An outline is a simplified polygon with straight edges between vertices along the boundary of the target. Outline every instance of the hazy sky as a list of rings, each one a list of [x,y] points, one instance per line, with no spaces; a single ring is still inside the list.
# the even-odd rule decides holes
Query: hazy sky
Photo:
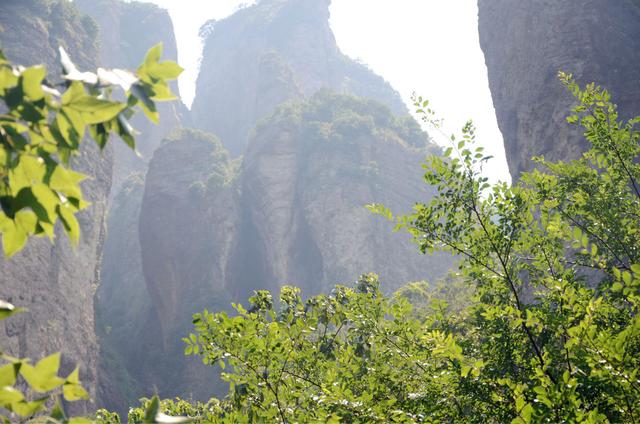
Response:
[[[340,47],[344,53],[365,63],[374,71],[391,83],[409,104],[412,91],[429,99],[439,116],[445,120],[444,130],[447,134],[456,133],[469,118],[478,126],[477,136],[487,152],[495,156],[486,174],[493,178],[509,181],[501,135],[498,130],[488,85],[484,59],[478,43],[476,0],[333,0],[331,8],[331,24]],[[180,89],[186,104],[190,105],[194,95],[198,64],[202,48],[198,35],[198,28],[209,18],[220,19],[230,14],[242,4],[253,3],[241,0],[144,0],[154,2],[168,9],[173,19],[179,46],[179,62],[186,70],[180,81]],[[431,129],[432,136],[440,143],[447,142]]]

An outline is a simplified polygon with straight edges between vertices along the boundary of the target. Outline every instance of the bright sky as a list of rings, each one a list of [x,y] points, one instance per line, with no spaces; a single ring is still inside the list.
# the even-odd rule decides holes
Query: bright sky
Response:
[[[467,119],[472,119],[478,128],[477,135],[486,152],[496,157],[485,172],[493,180],[510,181],[505,159],[501,135],[497,125],[488,85],[486,68],[478,40],[476,0],[332,0],[331,23],[339,46],[344,53],[365,63],[375,72],[384,77],[402,96],[409,106],[411,94],[415,92],[430,100],[432,106],[443,120],[445,134],[457,133]],[[153,2],[169,10],[173,20],[179,48],[179,62],[186,69],[180,81],[181,93],[186,104],[190,105],[193,99],[202,46],[198,34],[199,27],[210,18],[221,19],[229,15],[241,5],[254,2],[246,0],[144,0]],[[446,140],[431,129],[430,133],[440,144],[447,144]]]

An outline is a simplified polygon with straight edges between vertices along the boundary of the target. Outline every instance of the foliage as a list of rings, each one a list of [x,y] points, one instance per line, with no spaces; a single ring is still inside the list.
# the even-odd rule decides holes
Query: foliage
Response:
[[[68,402],[88,399],[88,394],[79,381],[79,369],[77,368],[64,379],[58,375],[61,356],[57,353],[49,356],[32,365],[28,359],[17,359],[0,352],[0,421],[5,423],[26,422],[44,422],[44,418],[34,418],[40,413],[47,410],[53,401],[53,406],[48,413],[48,422],[78,424],[91,422],[83,418],[66,418],[60,402],[60,395]],[[22,310],[6,302],[0,300],[0,321],[5,319]],[[29,391],[21,390],[21,387],[28,387]]]
[[[474,130],[470,122],[445,157],[431,156],[426,166],[425,182],[436,189],[436,195],[427,203],[417,205],[413,214],[396,218],[382,205],[370,205],[371,210],[397,221],[398,227],[411,233],[423,252],[446,250],[462,258],[451,292],[464,294],[466,304],[450,309],[421,284],[412,285],[390,300],[380,293],[375,275],[364,275],[353,289],[339,286],[331,293],[303,301],[297,288],[283,287],[278,306],[269,292],[257,291],[248,309],[234,304],[237,314],[203,312],[194,316],[195,333],[186,338],[186,354],[201,356],[204,363],[230,370],[222,375],[231,385],[223,407],[209,422],[542,422],[637,422],[640,399],[640,260],[640,203],[639,118],[622,123],[606,91],[592,84],[581,90],[568,74],[559,77],[579,103],[567,121],[581,126],[592,147],[581,159],[567,163],[550,163],[538,157],[538,169],[523,176],[518,186],[490,185],[480,172],[487,159],[480,148],[473,149]],[[430,304],[418,314],[412,311],[407,299]],[[430,120],[427,103],[421,100],[421,111]]]
[[[469,388],[459,385],[460,395],[473,401],[472,415],[516,422],[545,421],[559,422],[590,421],[633,422],[638,420],[640,347],[640,318],[638,314],[640,279],[639,253],[640,195],[637,182],[640,175],[637,119],[621,123],[607,92],[592,84],[581,90],[569,75],[559,74],[562,81],[579,102],[567,122],[580,125],[592,147],[579,161],[550,163],[541,158],[536,159],[540,168],[522,176],[522,183],[512,189],[504,184],[491,187],[479,173],[478,166],[487,160],[480,150],[467,148],[474,140],[473,126],[466,125],[462,139],[449,152],[450,160],[434,157],[429,160],[425,181],[437,187],[438,195],[428,204],[417,205],[413,215],[399,218],[399,225],[412,233],[423,252],[443,249],[462,256],[461,272],[467,282],[475,286],[477,298],[464,328],[456,334],[466,357],[480,359],[485,365],[477,384]],[[385,208],[375,207],[380,212],[386,214]]]
[[[185,339],[187,354],[200,354],[205,363],[231,368],[231,372],[222,374],[231,387],[227,402],[230,407],[220,412],[212,422],[410,422],[431,418],[446,417],[447,383],[463,374],[471,378],[479,372],[480,363],[471,364],[461,361],[460,349],[451,337],[437,330],[432,332],[418,320],[410,316],[411,307],[405,299],[390,300],[381,294],[376,275],[370,274],[361,277],[353,289],[337,285],[331,294],[317,296],[303,302],[297,288],[283,287],[277,309],[269,292],[260,291],[250,299],[251,305],[248,310],[239,304],[234,306],[239,315],[231,317],[224,313],[205,312],[194,316],[196,333]]]
[[[265,125],[276,122],[282,125],[299,125],[303,128],[305,140],[310,147],[316,147],[327,142],[333,142],[343,145],[354,144],[372,139],[373,135],[389,136],[401,143],[414,148],[423,149],[432,153],[438,153],[438,148],[431,141],[427,133],[423,131],[414,118],[409,116],[401,117],[394,116],[388,107],[376,101],[364,99],[353,96],[334,93],[326,89],[321,89],[309,99],[302,101],[291,101],[277,108],[273,116],[263,120],[258,124],[257,131],[261,130]]]
[[[157,122],[159,116],[154,102],[174,99],[167,81],[177,78],[183,69],[173,62],[160,62],[163,45],[157,45],[148,52],[144,62],[135,73],[117,69],[109,70],[99,68],[96,73],[79,71],[62,47],[60,51],[64,82],[56,85],[46,79],[46,69],[43,65],[26,68],[12,65],[0,51],[0,99],[7,110],[0,115],[0,229],[5,255],[11,256],[23,248],[29,236],[46,236],[53,240],[55,224],[60,221],[69,237],[75,242],[79,241],[80,229],[75,214],[87,207],[80,185],[85,176],[70,169],[71,158],[80,154],[85,133],[89,133],[101,149],[105,147],[112,133],[117,134],[126,144],[135,149],[135,133],[128,121],[138,108],[153,122]],[[125,92],[126,102],[116,100],[116,89]]]
[[[158,404],[158,410],[160,421],[163,416],[167,424],[175,422],[176,424],[191,422],[195,424],[202,424],[212,422],[218,414],[222,412],[222,403],[215,398],[206,403],[200,402],[190,402],[178,398],[174,400],[161,400]],[[153,399],[142,398],[140,407],[131,409],[128,415],[128,423],[133,424],[145,424],[144,418],[148,413],[148,409],[153,403]],[[117,424],[115,423],[98,421],[98,424]]]
[[[213,401],[205,404],[199,402],[191,403],[178,399],[174,401],[170,400],[160,400],[156,395],[150,399],[145,398],[141,399],[141,407],[130,409],[127,421],[130,424],[182,424],[208,422],[199,420],[194,421],[191,417],[197,416],[205,418],[218,406]],[[120,417],[115,413],[101,409],[96,412],[95,417],[95,424],[121,424]]]

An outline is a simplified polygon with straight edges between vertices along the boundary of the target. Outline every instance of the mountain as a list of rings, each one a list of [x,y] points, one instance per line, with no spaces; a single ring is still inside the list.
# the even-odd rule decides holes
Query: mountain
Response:
[[[270,114],[276,106],[286,100],[312,95],[321,88],[377,100],[387,105],[396,113],[406,113],[406,109],[397,93],[380,77],[340,52],[329,24],[329,0],[262,0],[255,5],[240,10],[226,19],[208,22],[201,31],[204,41],[204,51],[192,111],[195,126],[219,136],[234,157],[243,154],[256,122]]]
[[[543,155],[550,160],[565,160],[576,157],[587,147],[576,132],[567,125],[565,118],[573,101],[570,95],[555,78],[559,70],[572,73],[580,84],[595,82],[609,90],[622,115],[628,117],[640,114],[640,3],[636,0],[603,1],[591,0],[573,0],[559,1],[537,0],[516,1],[510,0],[479,0],[479,28],[481,47],[485,54],[490,86],[499,126],[504,137],[506,154],[511,174],[515,179],[521,172],[532,169],[531,156]]]
[[[142,63],[146,53],[151,47],[161,42],[164,48],[163,59],[177,61],[177,47],[171,19],[167,11],[153,4],[138,2],[125,2],[121,0],[74,0],[79,10],[94,19],[99,29],[99,59],[101,66],[114,68],[135,69]],[[115,143],[114,177],[111,198],[117,195],[123,182],[132,173],[145,173],[148,162],[163,137],[189,119],[189,112],[181,101],[159,103],[160,121],[157,125],[152,123],[142,115],[134,117],[132,124],[139,133],[137,140],[138,155],[122,142]],[[179,96],[179,88],[177,82],[172,82],[171,87],[173,92]]]
[[[81,228],[81,237],[78,246],[73,248],[61,229],[57,227],[55,245],[44,239],[31,239],[24,250],[9,260],[0,255],[0,297],[28,309],[27,313],[20,314],[0,324],[0,345],[7,354],[35,359],[59,351],[63,352],[61,373],[69,373],[79,363],[81,381],[95,399],[97,380],[98,346],[94,328],[94,305],[93,296],[99,282],[101,252],[105,236],[105,218],[111,182],[113,153],[109,147],[102,153],[93,142],[84,142],[80,156],[72,160],[72,166],[90,177],[82,186],[85,197],[92,205],[78,216]],[[52,74],[59,70],[58,46],[63,45],[81,69],[95,69],[98,63],[97,50],[97,28],[91,18],[81,15],[68,1],[30,0],[3,0],[0,18],[0,44],[10,60],[20,64],[29,65],[44,63]],[[91,406],[86,403],[75,403],[70,407],[78,412],[87,412]]]
[[[123,388],[105,383],[105,405],[121,409],[123,398],[130,402],[157,389],[162,396],[192,396],[201,400],[226,391],[214,370],[184,356],[182,338],[190,332],[192,314],[203,309],[226,310],[232,302],[244,302],[255,289],[277,290],[284,284],[301,285],[306,295],[328,291],[334,284],[354,281],[361,272],[379,272],[388,292],[412,280],[438,278],[452,266],[451,257],[421,257],[406,236],[392,233],[390,225],[371,215],[363,205],[380,201],[397,210],[408,211],[415,200],[428,198],[430,193],[420,181],[422,159],[429,152],[440,153],[407,112],[398,94],[380,77],[340,53],[328,23],[328,0],[264,0],[219,22],[210,22],[201,29],[205,45],[193,110],[194,130],[184,129],[172,133],[153,154],[144,182],[142,204],[138,203],[141,179],[135,176],[116,201],[109,221],[116,243],[106,249],[103,284],[98,297],[99,329],[103,342],[104,374],[132,383]],[[138,223],[139,244],[131,241]]]
[[[158,103],[160,122],[156,126],[141,115],[133,117],[132,124],[139,134],[136,140],[138,154],[116,139],[114,174],[101,274],[101,283],[96,294],[96,329],[100,339],[99,383],[98,398],[101,405],[113,406],[119,409],[134,402],[148,385],[142,373],[129,373],[123,363],[126,358],[136,364],[145,364],[145,358],[138,352],[146,336],[147,323],[140,321],[148,318],[151,304],[142,272],[142,261],[138,230],[145,178],[150,159],[164,137],[189,121],[189,112],[181,101]],[[99,30],[100,62],[102,66],[135,69],[142,61],[148,49],[161,41],[164,48],[163,59],[177,61],[178,52],[171,19],[167,11],[153,4],[115,0],[75,0],[76,6],[96,21]],[[175,81],[170,85],[173,92],[179,95],[179,87]]]
[[[199,131],[184,130],[176,134],[154,153],[145,183],[139,230],[143,272],[152,305],[149,317],[138,322],[151,324],[137,341],[146,354],[145,365],[135,362],[133,355],[124,361],[139,378],[158,388],[162,396],[189,395],[200,398],[223,393],[223,387],[213,370],[181,355],[184,348],[181,338],[190,332],[192,314],[202,310],[228,310],[231,302],[245,302],[254,290],[267,289],[277,292],[285,283],[300,286],[305,295],[327,292],[337,283],[349,284],[365,271],[378,272],[388,293],[410,281],[424,279],[435,280],[451,268],[452,260],[447,256],[423,257],[405,235],[392,233],[390,225],[369,213],[363,205],[380,201],[396,210],[408,211],[416,199],[427,199],[431,194],[420,181],[421,161],[427,153],[439,151],[411,118],[394,116],[387,107],[374,101],[322,91],[306,100],[291,101],[283,105],[256,127],[243,160],[231,160],[216,137]]]
[[[442,275],[449,263],[421,257],[403,234],[393,234],[388,224],[379,220],[363,207],[370,203],[383,203],[394,210],[408,211],[416,200],[429,198],[431,194],[419,178],[422,172],[420,164],[427,153],[439,153],[412,118],[395,117],[386,106],[372,100],[320,91],[307,100],[292,102],[282,106],[269,118],[257,126],[242,162],[239,185],[243,215],[239,237],[241,255],[232,264],[230,287],[235,298],[246,298],[255,288],[255,281],[261,281],[261,288],[277,290],[284,284],[296,284],[308,295],[326,292],[337,283],[348,283],[365,271],[379,273],[386,291],[394,290],[412,280]]]

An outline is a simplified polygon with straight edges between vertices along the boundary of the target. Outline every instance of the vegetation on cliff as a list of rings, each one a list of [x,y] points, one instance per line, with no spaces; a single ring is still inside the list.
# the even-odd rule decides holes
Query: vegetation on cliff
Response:
[[[298,289],[284,286],[277,302],[269,291],[257,291],[247,307],[235,304],[234,314],[206,312],[194,315],[194,333],[184,339],[187,354],[200,356],[205,363],[222,368],[231,388],[225,400],[192,405],[182,401],[164,401],[161,408],[190,415],[198,422],[514,422],[634,422],[638,420],[640,347],[640,239],[640,179],[638,118],[623,122],[605,90],[591,84],[582,90],[564,73],[560,78],[579,103],[567,120],[580,126],[591,148],[579,161],[552,163],[537,159],[542,169],[526,174],[516,186],[489,185],[478,169],[490,159],[473,147],[474,129],[468,124],[446,159],[434,156],[428,160],[425,182],[437,186],[437,194],[431,201],[417,205],[413,215],[396,217],[399,227],[411,232],[423,252],[445,249],[462,257],[455,285],[469,305],[452,308],[436,298],[417,316],[412,313],[406,291],[391,299],[380,293],[375,275],[364,275],[353,288],[338,286],[329,294],[303,300]],[[394,218],[386,207],[372,204],[371,209],[388,218]],[[136,422],[140,410],[133,410],[131,418]],[[420,294],[419,284],[411,289]]]

